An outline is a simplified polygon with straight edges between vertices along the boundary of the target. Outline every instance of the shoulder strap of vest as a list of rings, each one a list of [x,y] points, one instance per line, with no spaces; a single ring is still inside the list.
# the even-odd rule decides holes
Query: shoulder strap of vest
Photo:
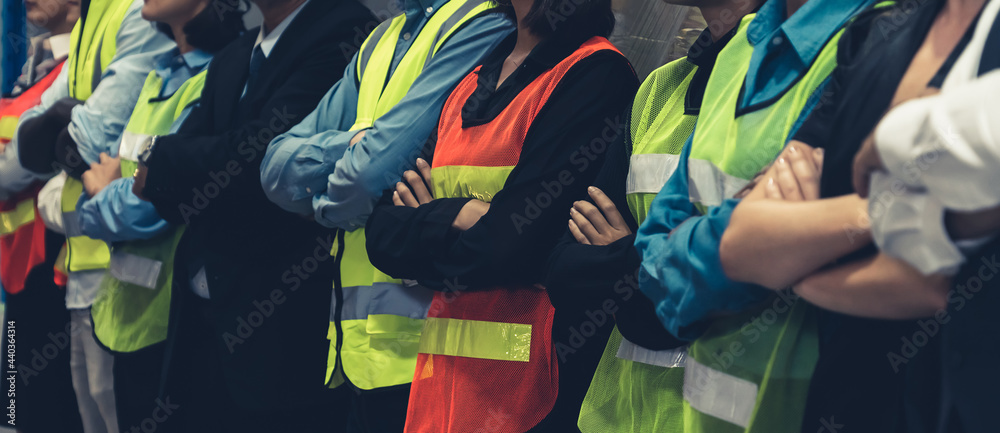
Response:
[[[393,21],[400,17],[406,17],[402,13],[394,17],[386,20],[379,24],[373,32],[366,39],[361,49],[358,54],[356,69],[356,80],[360,81],[368,62],[378,43],[391,25]]]
[[[437,52],[452,35],[480,16],[493,12],[486,0],[465,0],[465,3],[456,10],[442,25],[439,29],[433,43],[433,49],[429,52],[424,65],[426,67]],[[454,1],[462,1],[460,0],[451,0]]]

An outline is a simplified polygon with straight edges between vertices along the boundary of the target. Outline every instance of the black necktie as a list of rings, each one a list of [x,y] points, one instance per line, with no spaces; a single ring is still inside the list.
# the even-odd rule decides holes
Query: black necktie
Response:
[[[266,57],[260,45],[257,45],[252,54],[249,66],[249,74],[246,85],[246,90],[244,94],[244,97],[252,91],[255,87],[259,72],[266,58]]]

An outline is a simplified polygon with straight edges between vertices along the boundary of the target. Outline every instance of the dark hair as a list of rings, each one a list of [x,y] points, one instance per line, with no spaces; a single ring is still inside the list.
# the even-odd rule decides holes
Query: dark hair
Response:
[[[525,21],[529,29],[535,34],[543,37],[568,38],[577,38],[584,39],[596,36],[609,37],[614,29],[616,20],[613,12],[611,0],[534,0],[532,7],[525,17]],[[514,10],[510,0],[492,0],[494,4],[510,18],[516,21]]]
[[[211,0],[204,10],[190,20],[183,28],[188,43],[197,48],[210,53],[214,53],[219,51],[242,34],[246,30],[244,25],[243,16],[249,8],[245,6],[242,0]],[[174,39],[173,30],[165,23],[157,22],[156,25],[159,30]]]

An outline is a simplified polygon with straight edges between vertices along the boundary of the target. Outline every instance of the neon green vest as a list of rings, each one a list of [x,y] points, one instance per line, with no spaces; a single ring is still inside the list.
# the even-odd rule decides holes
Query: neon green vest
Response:
[[[818,336],[814,311],[807,303],[776,297],[765,306],[715,321],[705,334],[689,346],[683,387],[685,432],[761,432],[774,433],[799,431],[810,381],[818,356]],[[829,40],[806,73],[776,101],[744,113],[736,110],[753,49],[744,32],[749,16],[741,24],[742,29],[722,51],[707,87],[705,105],[716,108],[704,112],[699,119],[688,164],[690,200],[703,210],[732,197],[750,181],[754,175],[773,161],[782,150],[794,125],[808,101],[836,66],[837,45],[842,31]]]
[[[150,239],[121,242],[114,245],[111,251],[110,266],[102,281],[100,292],[92,307],[92,315],[95,336],[107,348],[115,352],[132,352],[166,340],[175,249],[183,231],[182,225]],[[172,126],[185,109],[200,99],[207,71],[203,71],[188,80],[172,95],[165,99],[159,97],[163,82],[156,72],[151,72],[147,78],[129,122],[125,129],[119,150],[122,178],[132,177],[138,165],[137,159],[141,144],[150,136],[169,134]]]
[[[116,39],[121,24],[133,0],[93,0],[90,4],[85,23],[82,19],[76,23],[71,34],[71,42],[68,60],[68,80],[70,97],[85,101],[97,86],[103,72],[112,61],[116,53]],[[110,258],[109,249],[103,241],[92,239],[82,234],[76,212],[76,204],[83,191],[83,183],[77,179],[67,178],[61,197],[61,208],[64,220],[68,245],[65,265],[68,272],[102,269],[107,268]]]
[[[345,374],[354,386],[367,390],[410,383],[413,379],[421,331],[433,294],[430,290],[411,284],[407,285],[378,271],[368,260],[364,228],[342,234],[331,253],[335,258],[339,255],[340,278],[334,283],[335,292],[331,309],[328,336],[331,342],[328,358],[326,380],[331,388],[343,383]],[[357,59],[357,74],[360,82],[356,121],[350,130],[360,130],[372,127],[377,119],[391,109],[402,99],[421,72],[454,31],[489,8],[489,4],[483,0],[452,0],[435,10],[390,76],[386,78],[407,17],[400,15],[383,23],[365,40]]]
[[[582,406],[578,426],[583,433],[646,433],[679,431],[681,427],[683,364],[686,357],[685,349],[653,351],[634,344],[623,337],[616,327],[613,331]],[[679,154],[694,128],[698,116],[685,113],[685,96],[698,67],[680,58],[656,70],[643,82],[633,103],[630,128],[632,149],[626,186],[626,198],[631,212],[638,223],[642,223],[654,198],[678,166]]]

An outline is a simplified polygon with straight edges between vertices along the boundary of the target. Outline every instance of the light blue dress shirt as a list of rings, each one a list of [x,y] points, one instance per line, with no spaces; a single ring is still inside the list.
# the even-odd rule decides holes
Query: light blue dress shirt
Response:
[[[141,15],[144,0],[134,0],[124,18],[116,39],[116,54],[104,72],[99,85],[85,103],[74,108],[69,130],[86,162],[98,162],[101,151],[116,155],[118,142],[149,72],[155,67],[155,59],[177,46],[170,38],[155,29],[152,23],[143,19]],[[66,295],[66,308],[71,309],[89,308],[95,299],[104,270],[72,272],[68,275]],[[38,176],[21,167],[15,152],[4,152],[0,158],[0,171],[3,175],[0,191],[16,192],[22,190],[37,179],[47,179],[56,173]],[[19,120],[23,122],[42,113],[58,100],[69,96],[67,81],[67,69],[63,68],[55,84],[43,94],[41,104],[25,112]],[[8,147],[16,149],[16,136]]]
[[[158,215],[152,203],[141,200],[131,192],[134,178],[118,178],[91,199],[84,193],[78,204],[82,232],[91,238],[103,240],[110,243],[130,240],[149,239],[169,229],[169,224]],[[163,86],[158,97],[168,97],[176,92],[187,80],[201,72],[208,64],[212,58],[211,54],[198,50],[182,54],[175,48],[157,59],[155,72],[163,81]],[[187,106],[171,126],[170,133],[175,132],[187,117],[194,106]]]
[[[356,145],[348,146],[357,131],[348,131],[355,121],[358,96],[356,69],[357,55],[347,67],[343,79],[336,83],[320,102],[316,110],[288,132],[272,140],[261,166],[262,186],[269,199],[286,210],[303,215],[314,215],[317,222],[325,226],[351,230],[362,227],[383,191],[398,182],[403,172],[414,167],[414,162],[437,124],[443,104],[456,84],[463,78],[516,27],[512,22],[499,13],[476,19],[454,33],[417,78],[403,99],[387,113],[375,121],[374,125]],[[391,74],[431,14],[444,4],[446,0],[405,0],[406,23],[400,34],[390,69]]]
[[[177,46],[170,38],[155,29],[154,25],[140,16],[144,0],[134,0],[124,18],[116,39],[116,54],[102,76],[100,84],[85,103],[73,109],[69,130],[71,137],[75,140],[86,163],[99,162],[99,153],[109,151],[109,143],[113,144],[115,148],[148,73],[154,66],[156,57]],[[22,190],[36,180],[44,180],[52,177],[56,172],[41,175],[31,173],[20,166],[16,151],[9,151],[17,148],[17,134],[0,157],[0,198]],[[68,68],[64,67],[56,81],[43,95],[40,104],[22,114],[19,124],[42,113],[58,100],[70,96],[67,81]]]
[[[693,340],[700,336],[708,324],[707,317],[727,312],[737,312],[770,296],[773,292],[760,286],[736,282],[727,278],[723,270],[719,256],[719,241],[729,222],[731,213],[740,200],[726,199],[719,206],[710,208],[703,216],[691,202],[687,162],[693,141],[689,138],[682,151],[677,169],[655,198],[643,223],[638,229],[635,245],[642,259],[638,281],[640,290],[653,301],[658,316],[667,330],[680,339]]]
[[[692,147],[693,133],[685,145],[679,166],[652,204],[647,218],[638,230],[635,245],[643,260],[640,269],[639,287],[654,303],[658,316],[668,331],[683,340],[695,340],[703,332],[713,316],[741,311],[763,300],[775,292],[756,285],[732,281],[725,276],[719,257],[719,243],[739,199],[729,199],[701,214],[690,202],[687,168],[687,159]],[[747,36],[754,49],[739,106],[740,110],[766,105],[776,100],[798,81],[812,64],[825,44],[855,15],[876,1],[869,0],[809,1],[791,17],[786,19],[786,1],[771,0],[763,5],[747,29]],[[818,96],[808,101],[788,137],[792,136],[818,102]],[[824,83],[816,94],[821,94]]]

